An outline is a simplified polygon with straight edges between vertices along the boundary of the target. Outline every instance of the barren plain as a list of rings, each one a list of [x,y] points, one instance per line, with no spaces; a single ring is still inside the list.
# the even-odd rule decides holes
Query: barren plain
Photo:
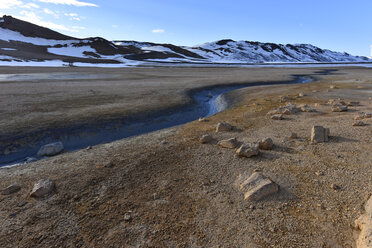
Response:
[[[204,122],[198,121],[73,152],[68,152],[29,164],[0,169],[0,190],[16,182],[21,189],[13,194],[0,195],[0,244],[4,247],[355,247],[359,232],[353,222],[364,213],[364,206],[372,191],[372,118],[364,119],[365,126],[353,126],[354,118],[359,112],[372,113],[372,70],[365,68],[310,68],[306,69],[284,68],[136,68],[114,69],[80,68],[7,68],[0,68],[0,74],[55,73],[98,75],[95,79],[54,79],[0,82],[0,136],[8,136],[51,127],[67,127],[77,122],[86,123],[99,120],[178,107],[190,103],[188,92],[193,89],[214,85],[291,80],[295,74],[314,77],[315,82],[303,84],[249,87],[227,93],[231,108],[207,118]],[[281,186],[278,193],[256,202],[244,200],[244,194],[234,185],[240,174],[251,174],[255,171],[260,171]],[[215,143],[201,144],[198,139],[205,134],[210,134],[216,141],[234,137],[243,142],[255,142],[267,137],[273,138],[274,148],[251,158],[236,157],[234,150],[219,148]],[[315,108],[317,112],[302,112],[285,116],[284,120],[272,120],[266,113],[289,102],[296,105],[305,104]],[[48,177],[55,183],[55,191],[41,198],[29,197],[35,182]],[[310,143],[310,131],[315,124],[330,128],[331,135],[328,143]],[[345,101],[358,101],[357,106],[350,106],[347,112],[332,112],[328,100],[339,98]],[[215,126],[223,120],[236,127],[232,131],[215,133]],[[292,132],[297,133],[298,138],[289,138]]]

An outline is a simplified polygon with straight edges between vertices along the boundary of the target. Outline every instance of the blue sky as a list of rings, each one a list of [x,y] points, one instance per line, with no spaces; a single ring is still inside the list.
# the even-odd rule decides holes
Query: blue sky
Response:
[[[370,56],[370,46],[372,42],[372,20],[371,16],[372,0],[321,0],[304,1],[282,0],[233,0],[227,1],[213,0],[75,0],[0,0],[0,15],[6,14],[47,27],[71,36],[80,37],[100,36],[110,40],[116,39],[146,41],[184,45],[194,45],[226,38],[237,40],[244,40],[279,43],[309,43],[320,47],[338,51],[345,51],[355,55]]]

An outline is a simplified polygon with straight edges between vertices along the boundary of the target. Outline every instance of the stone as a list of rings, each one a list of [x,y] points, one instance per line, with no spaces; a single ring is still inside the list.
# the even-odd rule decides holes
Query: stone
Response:
[[[314,93],[320,92],[317,90],[312,90],[313,94]]]
[[[17,184],[13,184],[11,185],[10,185],[2,191],[3,196],[4,195],[9,195],[17,192],[22,188]]]
[[[351,125],[354,126],[366,126],[366,124],[364,122],[360,121],[356,121]]]
[[[262,139],[259,143],[259,149],[266,150],[272,150],[273,146],[273,140],[270,138],[266,138]]]
[[[200,139],[200,143],[205,144],[210,143],[214,140],[212,136],[207,134],[203,135]]]
[[[292,139],[297,139],[298,138],[297,133],[292,132],[290,136],[287,138]]]
[[[354,101],[350,101],[346,102],[346,105],[349,106],[359,106],[360,104],[360,102]]]
[[[355,227],[360,230],[359,238],[357,239],[356,246],[358,248],[371,248],[372,246],[372,196],[370,196],[365,206],[365,213],[361,216],[355,221]]]
[[[325,128],[321,126],[313,126],[312,129],[311,138],[311,142],[314,143],[328,142],[329,138],[330,132],[329,128]]]
[[[33,157],[28,157],[23,161],[26,163],[31,163],[37,161],[37,159]]]
[[[216,131],[217,132],[230,131],[234,128],[231,125],[225,122],[220,122],[217,124]]]
[[[345,105],[333,105],[331,109],[332,112],[344,112],[348,110],[348,107]]]
[[[55,185],[53,181],[49,179],[42,179],[36,183],[33,188],[30,194],[31,197],[36,197],[36,198],[45,196],[54,191],[55,187]]]
[[[239,143],[236,138],[232,138],[228,139],[219,141],[217,145],[223,148],[233,149],[239,146]]]
[[[200,122],[206,122],[208,121],[204,118],[201,117],[197,120]]]
[[[307,95],[303,92],[301,92],[297,95],[300,97],[303,97]]]
[[[367,113],[362,112],[358,113],[358,115],[354,117],[354,120],[360,120],[365,119],[372,118],[372,113]]]
[[[107,162],[104,166],[106,168],[111,168],[115,166],[114,162],[110,161],[111,162]]]
[[[127,212],[124,216],[124,221],[129,222],[132,220],[132,216],[128,213]]]
[[[339,186],[335,184],[331,184],[330,188],[331,186],[331,189],[336,190],[340,190],[341,189],[340,186]]]
[[[278,192],[279,190],[279,186],[274,182],[270,179],[265,176],[260,172],[254,172],[252,175],[246,178],[240,178],[238,179],[240,182],[238,186],[240,190],[244,192],[244,199],[250,201],[258,201],[268,196]]]
[[[301,105],[299,106],[301,111],[304,112],[316,112],[316,109],[312,108],[309,106],[305,104],[303,105]]]
[[[337,86],[335,85],[330,85],[330,89],[337,89]]]
[[[42,146],[39,150],[37,154],[39,157],[46,156],[53,156],[58,154],[63,151],[64,147],[62,142],[55,142],[57,143],[53,143]]]
[[[272,120],[283,120],[283,114],[275,114],[270,117]]]
[[[245,143],[247,144],[242,144],[239,148],[238,150],[237,148],[236,154],[241,157],[245,157],[249,158],[253,156],[257,156],[259,153],[259,149],[258,144]]]

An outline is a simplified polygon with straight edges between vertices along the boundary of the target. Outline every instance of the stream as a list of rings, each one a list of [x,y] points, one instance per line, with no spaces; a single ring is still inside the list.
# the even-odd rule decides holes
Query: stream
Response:
[[[229,107],[224,94],[233,90],[248,87],[266,85],[293,84],[305,83],[313,81],[313,77],[301,75],[295,75],[293,81],[282,81],[261,83],[234,84],[213,86],[189,91],[188,95],[193,99],[193,103],[189,105],[171,110],[166,110],[131,118],[125,118],[88,124],[77,125],[66,128],[42,130],[25,136],[8,138],[12,143],[7,142],[6,146],[0,147],[0,167],[32,162],[43,158],[37,158],[36,154],[42,145],[60,141],[63,143],[65,151],[73,151],[96,145],[146,133],[187,123],[196,120],[201,117],[208,117],[224,110]],[[5,140],[0,140],[0,142],[5,142]]]

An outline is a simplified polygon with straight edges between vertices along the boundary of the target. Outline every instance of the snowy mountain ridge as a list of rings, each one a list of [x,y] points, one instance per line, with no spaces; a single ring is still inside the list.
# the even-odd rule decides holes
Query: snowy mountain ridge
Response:
[[[0,20],[0,62],[31,62],[58,61],[62,63],[112,64],[123,65],[138,65],[144,63],[195,63],[200,64],[223,63],[250,63],[254,64],[263,63],[319,63],[372,62],[372,60],[365,57],[351,55],[347,53],[341,53],[319,48],[308,44],[281,44],[246,41],[221,40],[202,44],[194,47],[178,46],[170,44],[159,44],[148,42],[126,41],[110,41],[99,37],[80,39],[64,35],[49,29],[8,16],[3,16]]]

